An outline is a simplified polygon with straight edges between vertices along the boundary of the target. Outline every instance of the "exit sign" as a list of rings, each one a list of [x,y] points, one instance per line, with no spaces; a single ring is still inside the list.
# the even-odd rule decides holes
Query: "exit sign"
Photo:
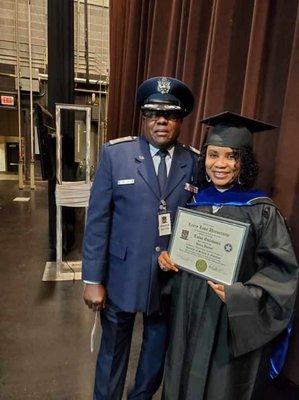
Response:
[[[14,96],[2,95],[1,96],[1,105],[6,106],[14,106],[15,102]]]

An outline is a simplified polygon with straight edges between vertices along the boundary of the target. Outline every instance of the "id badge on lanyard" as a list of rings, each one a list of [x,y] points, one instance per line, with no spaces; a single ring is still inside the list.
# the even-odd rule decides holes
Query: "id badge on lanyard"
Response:
[[[158,222],[159,236],[171,235],[171,221],[170,214],[171,213],[167,212],[167,208],[165,200],[161,200],[161,203],[159,207],[158,220]]]

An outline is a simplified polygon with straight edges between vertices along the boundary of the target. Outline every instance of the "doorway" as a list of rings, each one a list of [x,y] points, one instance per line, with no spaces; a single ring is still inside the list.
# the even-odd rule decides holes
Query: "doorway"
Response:
[[[6,157],[7,162],[6,164],[8,173],[9,172],[16,172],[18,171],[19,153],[19,143],[15,142],[7,142],[6,145]]]

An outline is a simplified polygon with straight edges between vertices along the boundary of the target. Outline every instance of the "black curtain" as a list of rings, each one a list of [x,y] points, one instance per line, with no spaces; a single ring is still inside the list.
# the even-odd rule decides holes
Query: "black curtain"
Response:
[[[48,109],[55,119],[55,103],[63,103],[74,104],[74,4],[73,0],[48,0],[48,7]],[[63,162],[62,167],[63,180],[74,180],[75,171],[74,156],[74,116],[69,112],[63,112],[61,115],[61,132],[63,136],[62,147]],[[55,166],[53,164],[48,188],[49,210],[49,233],[50,247],[55,250],[56,240],[56,221],[55,188],[56,181]],[[65,252],[69,251],[74,241],[74,210],[66,207],[63,211],[63,248]],[[51,152],[55,155],[55,139],[52,139]]]

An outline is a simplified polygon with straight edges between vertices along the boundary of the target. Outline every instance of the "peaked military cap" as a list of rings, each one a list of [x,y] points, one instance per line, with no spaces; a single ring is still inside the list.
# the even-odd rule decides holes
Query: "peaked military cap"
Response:
[[[234,113],[226,111],[216,115],[205,118],[200,122],[213,127],[208,136],[205,145],[213,145],[223,147],[230,147],[236,149],[240,149],[248,147],[252,147],[253,142],[252,133],[270,130],[275,128],[277,126],[253,119]]]
[[[151,111],[161,111],[180,114],[183,117],[187,115],[192,111],[194,103],[194,98],[192,93],[188,86],[179,80],[171,77],[153,77],[143,82],[139,87],[137,91],[137,102],[142,111],[148,110]]]

